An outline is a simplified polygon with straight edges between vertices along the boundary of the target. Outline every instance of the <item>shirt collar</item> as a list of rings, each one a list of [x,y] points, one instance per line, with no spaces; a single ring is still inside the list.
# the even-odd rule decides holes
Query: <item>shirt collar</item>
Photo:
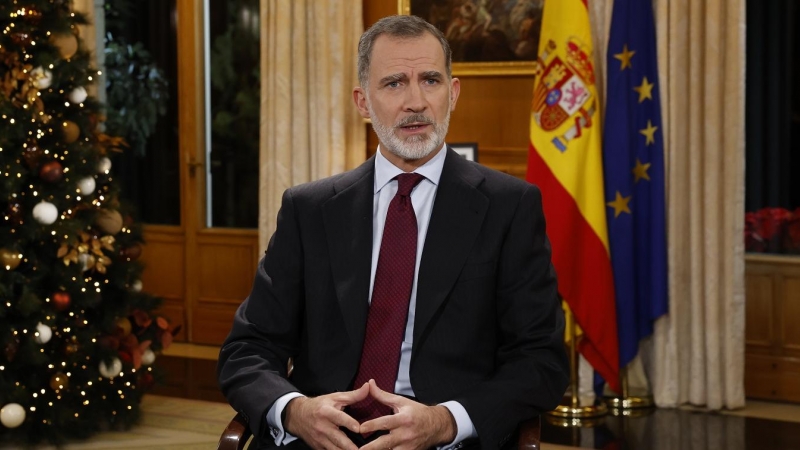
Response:
[[[376,153],[375,164],[375,176],[374,193],[378,192],[395,177],[404,172],[393,164],[381,154],[380,147]],[[414,170],[414,172],[424,176],[429,181],[438,186],[442,171],[446,154],[446,144],[443,143],[442,146],[435,156],[421,166]]]

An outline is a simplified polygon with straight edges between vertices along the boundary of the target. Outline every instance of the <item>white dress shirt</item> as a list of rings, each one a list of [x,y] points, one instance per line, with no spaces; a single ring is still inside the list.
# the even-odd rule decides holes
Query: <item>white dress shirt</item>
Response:
[[[394,393],[413,397],[414,393],[410,380],[410,366],[419,268],[424,244],[436,194],[446,155],[446,146],[444,145],[433,158],[413,171],[425,177],[412,191],[410,196],[417,220],[418,234],[415,271],[404,338],[402,343],[398,373]],[[370,280],[370,303],[384,227],[389,204],[397,192],[398,182],[392,178],[404,172],[383,156],[379,147],[375,160],[375,179],[374,188],[372,258]],[[272,405],[267,414],[267,421],[277,445],[284,445],[294,441],[296,437],[284,431],[280,418],[283,410],[290,400],[303,395],[294,391],[281,397]],[[453,442],[440,448],[447,450],[455,447],[465,439],[478,436],[475,428],[464,407],[456,401],[449,401],[441,404],[449,409],[456,422],[457,434]]]

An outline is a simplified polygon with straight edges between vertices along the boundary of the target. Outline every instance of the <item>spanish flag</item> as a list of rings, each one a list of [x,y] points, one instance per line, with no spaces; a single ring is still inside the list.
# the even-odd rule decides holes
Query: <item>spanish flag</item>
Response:
[[[583,334],[578,346],[580,352],[615,391],[619,392],[619,355],[613,278],[609,249],[604,192],[602,144],[599,102],[596,93],[591,32],[586,0],[547,0],[544,7],[531,114],[530,139],[527,179],[542,189],[544,209],[553,250],[553,262],[558,276],[560,294],[568,304]]]

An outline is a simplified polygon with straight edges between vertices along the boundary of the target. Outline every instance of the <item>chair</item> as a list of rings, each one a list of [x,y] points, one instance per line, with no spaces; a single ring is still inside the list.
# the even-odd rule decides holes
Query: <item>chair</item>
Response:
[[[218,444],[217,450],[241,450],[245,449],[247,442],[251,435],[249,428],[243,417],[238,413],[231,421],[226,428],[223,433]],[[523,450],[540,450],[540,442],[541,422],[539,416],[524,422],[520,425],[517,449]]]

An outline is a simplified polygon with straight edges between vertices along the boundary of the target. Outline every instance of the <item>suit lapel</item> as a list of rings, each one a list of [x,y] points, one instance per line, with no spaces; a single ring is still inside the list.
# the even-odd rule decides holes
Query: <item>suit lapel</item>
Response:
[[[323,204],[323,218],[336,292],[346,327],[352,343],[358,348],[359,355],[364,336],[368,309],[369,279],[370,275],[372,244],[374,173],[374,156],[356,169],[347,173],[334,183],[335,195]]]
[[[489,205],[489,199],[476,188],[484,179],[482,174],[457,154],[448,149],[426,237],[419,271],[414,330],[414,348],[418,348],[433,317],[444,301],[456,280],[478,235]]]

